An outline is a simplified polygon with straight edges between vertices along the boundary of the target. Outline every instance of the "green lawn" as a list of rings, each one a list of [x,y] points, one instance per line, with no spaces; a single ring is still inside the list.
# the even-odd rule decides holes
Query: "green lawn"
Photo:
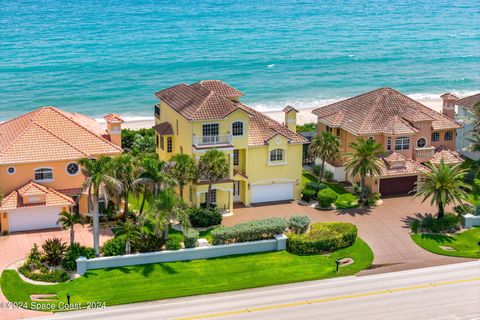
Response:
[[[430,234],[413,234],[412,239],[420,246],[426,250],[438,254],[450,256],[473,258],[480,258],[480,250],[478,243],[480,240],[480,227],[476,227],[469,230],[453,236]],[[444,250],[439,246],[447,246],[455,249],[455,251],[450,251]]]
[[[212,239],[211,234],[214,229],[219,227],[213,227],[209,229],[204,231],[200,231],[199,234],[199,238],[205,238],[210,244],[212,241]],[[172,238],[177,238],[182,242],[184,241],[184,237],[183,232],[170,228],[169,231],[169,237]]]
[[[71,294],[73,303],[85,303],[91,301],[104,302],[108,305],[113,305],[227,291],[304,281],[351,275],[369,267],[373,260],[373,253],[366,243],[359,238],[353,246],[337,251],[329,256],[319,255],[295,255],[285,251],[233,256],[213,259],[143,265],[108,269],[92,270],[80,278],[64,283],[50,286],[32,285],[21,280],[15,270],[4,270],[0,283],[4,295],[11,301],[31,303],[30,294],[55,293],[60,301],[65,302],[67,293]],[[335,258],[351,257],[355,260],[354,264],[340,268],[340,273],[335,273]]]
[[[140,210],[142,199],[143,201],[143,195],[137,197],[131,194],[129,196],[129,205],[130,209],[132,209],[138,211]],[[148,198],[144,206],[144,211],[148,211],[149,207],[149,203]]]

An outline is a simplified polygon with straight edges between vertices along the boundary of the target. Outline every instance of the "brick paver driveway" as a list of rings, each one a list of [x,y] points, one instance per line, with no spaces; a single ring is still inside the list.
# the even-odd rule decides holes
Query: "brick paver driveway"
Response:
[[[34,243],[40,246],[46,239],[53,238],[59,238],[66,242],[69,242],[69,231],[56,229],[52,230],[46,230],[31,232],[22,232],[0,237],[0,274],[7,267],[14,262],[24,258],[28,254]],[[0,309],[0,319],[17,319],[29,317],[45,315],[47,313],[43,313],[27,310],[10,310]],[[93,238],[90,225],[85,225],[85,227],[80,226],[76,226],[75,241],[84,245],[93,246]],[[100,244],[112,237],[111,230],[102,230],[100,236]],[[0,289],[0,303],[7,301]]]
[[[355,209],[336,211],[322,211],[292,203],[263,206],[237,208],[233,216],[224,218],[224,225],[232,225],[237,223],[254,219],[259,219],[273,216],[288,217],[292,215],[308,215],[313,222],[339,221],[344,222],[350,222],[358,226],[360,237],[368,243],[374,253],[374,260],[372,268],[361,272],[361,275],[410,269],[468,261],[470,259],[457,258],[437,255],[424,250],[415,244],[410,237],[407,221],[413,218],[418,214],[434,213],[436,211],[428,203],[422,204],[420,200],[410,197],[386,198],[382,205],[369,209]]]

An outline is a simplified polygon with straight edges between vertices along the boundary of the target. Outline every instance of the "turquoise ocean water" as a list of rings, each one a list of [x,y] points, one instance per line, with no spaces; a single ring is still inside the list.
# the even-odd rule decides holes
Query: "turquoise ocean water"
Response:
[[[446,91],[465,93],[480,90],[480,1],[447,1],[435,0],[413,1],[287,1],[283,0],[201,1],[168,0],[164,1],[129,0],[117,1],[8,1],[0,0],[0,121],[20,114],[42,105],[53,105],[97,117],[108,112],[116,112],[132,117],[151,116],[155,91],[180,82],[193,82],[203,79],[223,79],[246,93],[243,100],[261,110],[279,109],[288,103],[301,107],[309,107],[383,86],[391,86],[417,97],[435,96]]]

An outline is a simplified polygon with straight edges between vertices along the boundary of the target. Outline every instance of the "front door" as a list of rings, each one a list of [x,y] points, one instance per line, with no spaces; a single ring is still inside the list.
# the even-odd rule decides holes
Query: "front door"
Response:
[[[240,181],[234,181],[233,186],[233,202],[240,202]]]

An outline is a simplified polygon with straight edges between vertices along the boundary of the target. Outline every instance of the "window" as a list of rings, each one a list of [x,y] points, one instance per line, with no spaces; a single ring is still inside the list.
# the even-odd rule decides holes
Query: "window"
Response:
[[[452,131],[448,131],[446,132],[445,132],[444,136],[444,140],[453,140],[453,133]]]
[[[370,141],[375,141],[375,138],[372,136],[371,136],[367,139]]]
[[[433,132],[432,135],[432,141],[439,141],[440,139],[440,133],[438,132]]]
[[[328,126],[326,126],[326,130],[327,132],[332,133],[333,130],[332,127]]]
[[[426,146],[427,142],[425,138],[419,138],[417,141],[417,147],[422,148],[424,148]]]
[[[395,146],[395,150],[407,150],[409,149],[410,139],[409,137],[400,137],[396,139]]]
[[[340,128],[337,128],[336,131],[336,135],[339,136],[340,136]]]
[[[205,124],[203,125],[202,130],[203,136],[217,136],[219,133],[219,124],[217,123],[213,124]]]
[[[163,151],[164,149],[164,138],[162,135],[160,138],[160,147]]]
[[[237,149],[233,151],[233,164],[234,166],[238,166],[239,164],[239,150]]]
[[[167,152],[170,153],[173,151],[173,142],[171,137],[168,137],[167,140]]]
[[[270,152],[270,161],[283,161],[283,150],[281,149],[275,149]]]
[[[243,122],[239,121],[237,121],[232,123],[232,135],[235,136],[243,136]]]
[[[53,170],[49,168],[41,168],[35,170],[35,181],[53,180]]]
[[[155,116],[159,118],[160,116],[160,107],[157,105],[155,105],[154,108]]]
[[[76,175],[79,171],[79,165],[76,163],[68,163],[66,169],[67,174],[72,176]]]
[[[392,139],[391,137],[387,137],[387,150],[391,150],[392,148]]]
[[[206,200],[208,196],[209,197],[210,203],[216,203],[217,199],[217,196],[216,189],[212,189],[209,194],[208,192],[206,195]]]
[[[12,167],[8,167],[7,172],[10,176],[11,175],[15,174],[16,170],[15,167],[11,166]]]
[[[156,136],[156,146],[158,149],[159,145],[159,138],[157,134]]]

